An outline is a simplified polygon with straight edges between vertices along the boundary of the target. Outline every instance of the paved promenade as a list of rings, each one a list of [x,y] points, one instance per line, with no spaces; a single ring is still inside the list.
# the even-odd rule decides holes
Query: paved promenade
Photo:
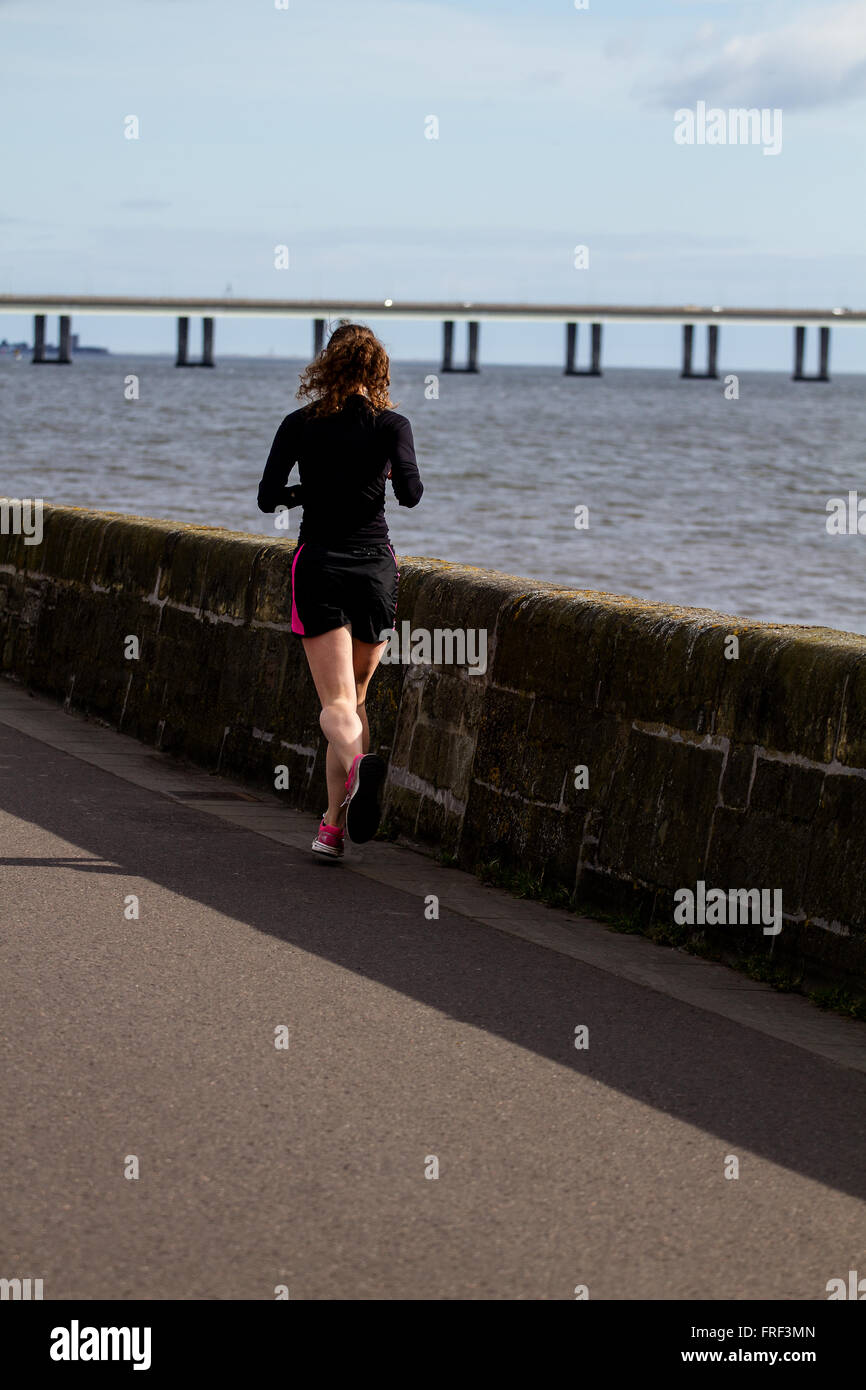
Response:
[[[308,850],[313,824],[265,794],[199,771],[0,680],[0,956],[3,979],[0,1276],[43,1278],[45,1298],[272,1299],[279,1284],[295,1299],[572,1299],[579,1284],[595,1299],[825,1299],[827,1280],[866,1268],[866,1029],[718,967],[490,889],[411,850],[373,842],[337,866],[315,862]],[[589,1048],[574,1048],[578,1027],[588,1028]]]

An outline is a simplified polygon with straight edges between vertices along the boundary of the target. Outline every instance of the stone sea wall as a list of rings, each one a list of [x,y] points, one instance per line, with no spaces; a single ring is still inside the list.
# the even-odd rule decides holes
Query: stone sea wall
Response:
[[[753,924],[738,929],[742,940],[818,971],[857,980],[866,976],[866,639],[832,630],[777,626],[595,592],[571,590],[441,561],[401,557],[398,633],[429,634],[435,659],[437,633],[485,634],[473,664],[391,662],[375,675],[368,702],[373,744],[389,761],[387,827],[446,853],[467,869],[489,866],[567,891],[574,902],[670,920],[683,888],[781,890],[782,930],[772,934]],[[316,817],[324,810],[323,748],[316,697],[302,651],[289,626],[292,543],[211,528],[69,507],[45,506],[41,543],[29,545],[22,534],[0,534],[0,669],[5,675],[207,767],[274,787],[277,767],[287,769],[286,801]]]

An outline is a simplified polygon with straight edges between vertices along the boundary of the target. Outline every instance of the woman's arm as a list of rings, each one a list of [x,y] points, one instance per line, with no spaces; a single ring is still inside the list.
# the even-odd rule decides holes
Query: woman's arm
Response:
[[[414,507],[418,504],[424,491],[416,460],[413,436],[410,422],[405,417],[397,416],[395,423],[389,454],[390,464],[390,474],[395,495],[400,506]]]
[[[303,490],[299,483],[287,488],[287,481],[296,462],[295,454],[297,439],[295,412],[284,419],[276,432],[259,486],[257,502],[261,512],[273,513],[280,504],[290,508],[303,504]]]

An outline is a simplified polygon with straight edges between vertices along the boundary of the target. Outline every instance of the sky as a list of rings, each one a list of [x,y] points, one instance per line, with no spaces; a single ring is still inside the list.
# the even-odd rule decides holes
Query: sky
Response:
[[[590,0],[585,10],[563,0],[287,0],[166,0],[0,0],[0,81],[4,110],[0,191],[0,290],[11,293],[234,295],[239,297],[505,300],[861,308],[866,302],[864,123],[866,112],[866,0]],[[700,104],[781,111],[781,150],[768,156],[760,144],[677,144],[675,113]],[[483,324],[481,361],[561,363],[564,332],[559,324]],[[307,355],[312,327],[300,320],[218,320],[216,351]],[[76,318],[72,326],[84,340],[120,351],[173,351],[175,324],[166,318]],[[605,331],[607,365],[665,365],[679,362],[679,327],[615,325]],[[790,370],[791,329],[722,328],[720,365]],[[436,359],[442,341],[438,324],[371,321],[396,358]],[[866,371],[866,327],[835,330],[831,360],[836,370]],[[32,338],[32,320],[0,313],[0,338]],[[288,247],[288,269],[274,265],[277,246]],[[588,266],[575,267],[575,246],[588,247]],[[130,115],[138,121],[138,139],[126,138]]]

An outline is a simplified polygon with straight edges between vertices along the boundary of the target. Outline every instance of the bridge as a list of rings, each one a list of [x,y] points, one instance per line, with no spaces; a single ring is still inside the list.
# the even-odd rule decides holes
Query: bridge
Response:
[[[313,324],[313,355],[323,348],[327,321],[342,317],[384,317],[406,320],[433,319],[443,323],[442,372],[479,372],[479,326],[484,321],[562,322],[565,326],[565,374],[571,376],[601,376],[603,325],[624,322],[677,322],[682,324],[682,378],[717,378],[719,327],[724,322],[747,325],[790,324],[794,329],[794,381],[828,381],[831,326],[843,323],[866,324],[866,311],[842,307],[798,309],[685,305],[664,306],[652,305],[548,304],[505,302],[358,300],[303,300],[182,297],[0,294],[0,312],[34,315],[33,363],[71,363],[71,315],[151,315],[177,317],[176,365],[214,367],[214,321],[219,317],[309,318]],[[817,328],[820,336],[818,372],[812,375],[804,372],[806,334],[809,327]],[[48,358],[45,349],[45,322],[47,314],[59,315],[58,357]],[[202,352],[199,361],[189,359],[189,326],[191,317],[202,317]],[[705,325],[707,330],[706,369],[694,370],[694,328]],[[589,365],[583,369],[577,365],[578,325],[590,325]],[[467,349],[465,366],[455,365],[455,324],[467,323]]]

